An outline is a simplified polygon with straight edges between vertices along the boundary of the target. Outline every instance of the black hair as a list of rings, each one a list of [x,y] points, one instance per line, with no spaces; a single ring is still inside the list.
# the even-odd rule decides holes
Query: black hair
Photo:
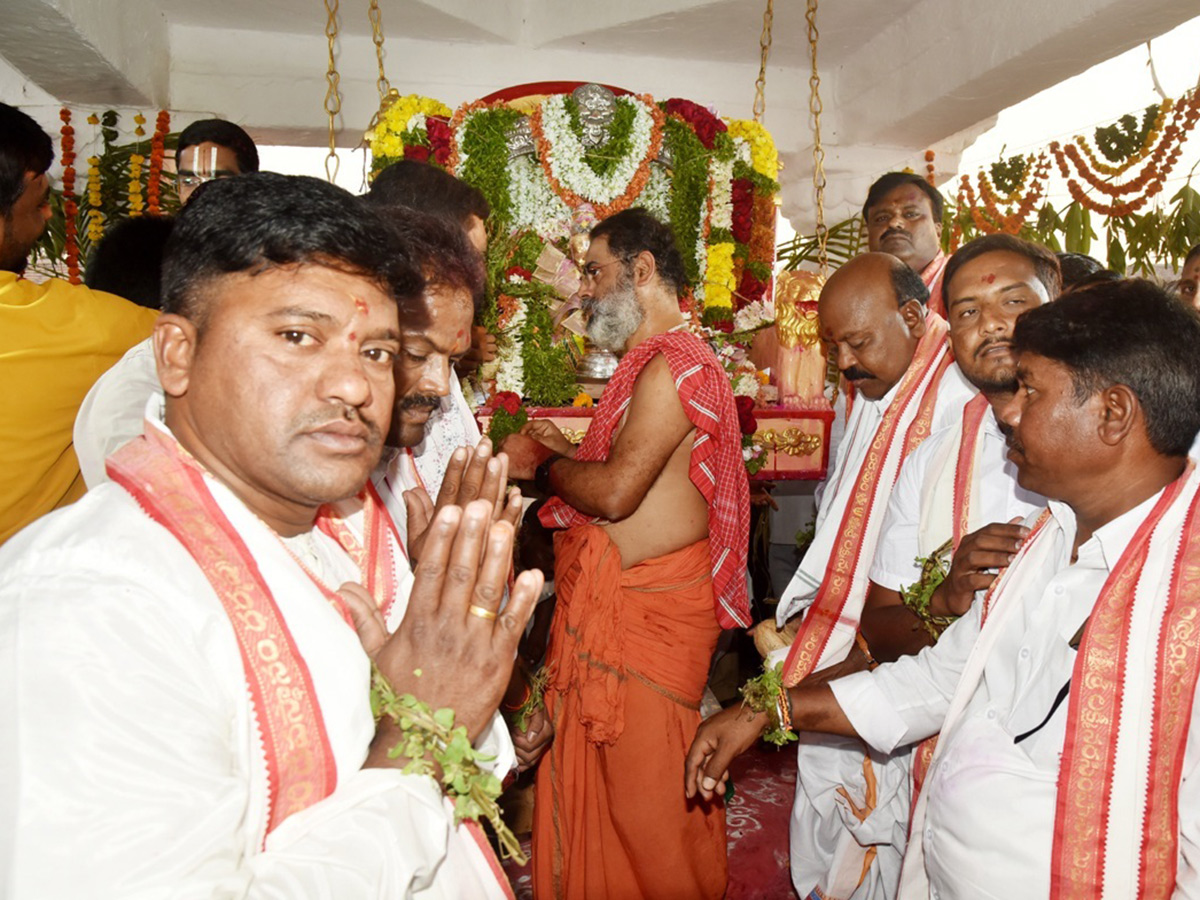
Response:
[[[649,251],[654,258],[658,275],[678,295],[687,287],[688,283],[682,257],[673,230],[642,207],[624,210],[605,219],[591,230],[591,240],[605,236],[610,251],[626,264],[642,251]]]
[[[109,227],[89,257],[84,278],[85,284],[91,288],[115,294],[147,308],[160,309],[162,305],[161,283],[164,252],[175,223],[173,218],[157,216],[141,216],[119,220]]]
[[[1090,256],[1085,254],[1069,252],[1061,252],[1056,254],[1061,270],[1062,289],[1066,290],[1075,286],[1080,282],[1098,272],[1104,271],[1105,267],[1101,262]]]
[[[907,172],[889,172],[879,178],[871,185],[862,209],[862,216],[866,221],[870,209],[892,190],[903,185],[912,184],[919,187],[929,199],[935,224],[940,224],[942,219],[943,199],[939,191],[921,176]]]
[[[366,196],[367,202],[386,208],[407,208],[431,215],[460,227],[464,227],[472,214],[485,221],[490,216],[490,206],[481,191],[431,164],[414,160],[402,160],[387,166],[376,175]]]
[[[238,273],[258,274],[271,267],[307,264],[321,265],[369,278],[398,302],[401,316],[423,319],[423,281],[394,226],[345,190],[314,177],[258,173],[209,182],[180,212],[166,250],[163,271],[163,310],[188,317],[204,329],[208,284],[224,275]]]
[[[232,150],[236,158],[240,175],[259,171],[259,159],[256,144],[246,131],[234,123],[221,119],[206,119],[194,122],[186,127],[180,134],[175,157],[177,167],[186,147],[207,143],[212,143]]]
[[[916,300],[922,307],[926,306],[929,296],[929,291],[918,273],[900,260],[893,258],[890,268],[890,278],[896,297],[898,306],[902,306],[911,300]]]
[[[471,299],[473,316],[478,314],[484,298],[486,276],[482,257],[471,244],[462,228],[457,225],[411,209],[397,208],[388,218],[400,238],[410,262],[422,275],[427,287],[441,287],[468,292]]]
[[[976,238],[959,248],[950,258],[945,267],[942,284],[942,293],[944,308],[949,309],[949,286],[954,276],[963,265],[987,253],[1000,251],[1009,252],[1022,256],[1029,260],[1034,268],[1035,275],[1045,288],[1049,299],[1054,300],[1062,290],[1062,278],[1059,259],[1053,252],[1041,245],[1004,233],[996,233]]]
[[[22,195],[26,187],[25,176],[29,171],[38,176],[47,171],[54,157],[53,143],[48,135],[34,119],[15,107],[0,102],[0,215],[7,219],[11,217],[14,204]]]
[[[1165,456],[1186,456],[1200,428],[1200,315],[1154,283],[1143,279],[1124,279],[1094,284],[1061,296],[1057,301],[1028,311],[1019,318],[1013,332],[1013,350],[1017,353],[1033,353],[1069,368],[1077,401],[1082,403],[1095,394],[1115,384],[1125,385],[1136,395],[1144,415],[1148,440],[1156,451]]]

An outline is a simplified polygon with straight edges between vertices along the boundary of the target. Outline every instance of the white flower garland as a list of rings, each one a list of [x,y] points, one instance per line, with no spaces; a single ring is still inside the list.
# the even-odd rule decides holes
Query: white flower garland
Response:
[[[544,239],[552,241],[570,236],[571,210],[553,191],[536,161],[531,156],[520,156],[508,162],[509,194],[511,200],[512,228],[517,229],[533,229]]]
[[[616,98],[619,104],[633,105],[635,112],[632,124],[630,150],[604,177],[598,176],[585,161],[585,149],[580,138],[573,132],[566,104],[567,94],[548,97],[541,106],[542,131],[549,145],[547,164],[554,176],[564,188],[594,203],[609,203],[624,193],[649,152],[654,122],[654,118],[644,103],[636,98],[626,97]]]
[[[518,305],[505,327],[504,340],[500,341],[500,345],[497,350],[495,379],[497,391],[511,391],[520,396],[524,396],[524,380],[522,346],[520,333],[526,318],[525,300],[517,300]]]
[[[670,220],[669,205],[672,187],[671,176],[668,170],[662,165],[652,164],[650,176],[642,193],[634,201],[634,205],[640,205],[661,221],[669,224]]]
[[[775,319],[775,312],[773,300],[761,299],[748,304],[734,314],[734,331],[739,332],[748,331],[772,323]]]
[[[710,223],[712,229],[730,230],[732,226],[732,185],[734,160],[722,161],[713,156],[709,161],[710,193],[712,208]]]

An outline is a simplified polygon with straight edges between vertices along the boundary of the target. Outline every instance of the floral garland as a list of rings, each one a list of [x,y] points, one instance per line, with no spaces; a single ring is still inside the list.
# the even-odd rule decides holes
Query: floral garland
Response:
[[[165,152],[165,139],[170,127],[170,114],[165,110],[160,110],[157,116],[155,131],[152,138],[149,170],[146,188],[147,202],[147,215],[156,216],[161,214],[161,181],[163,164]]]
[[[650,166],[661,150],[663,113],[648,96],[616,98],[618,105],[635,104],[630,137],[630,150],[602,177],[585,161],[586,149],[572,128],[566,95],[553,95],[545,100],[530,117],[530,126],[544,175],[556,194],[574,208],[590,202],[599,217],[606,218],[629,207],[646,186],[650,176]]]
[[[101,207],[102,203],[101,182],[99,164],[101,159],[97,156],[92,156],[88,158],[89,165],[87,179],[87,197],[89,208],[87,214],[87,236],[90,243],[97,243],[103,235],[104,229],[105,215]]]
[[[984,206],[984,212],[979,209],[969,175],[961,178],[958,200],[959,208],[969,209],[971,218],[977,229],[988,234],[1000,232],[1018,234],[1031,213],[1041,200],[1051,171],[1049,158],[1042,154],[1035,159],[1032,155],[1024,161],[1024,170],[1013,180],[1013,190],[1003,197],[998,195],[987,175],[981,170],[977,175],[979,194]],[[998,204],[1003,201],[1011,205],[1006,211],[1001,211]]]
[[[66,106],[60,109],[60,118],[63,123],[61,130],[62,190],[65,236],[65,254],[68,280],[73,284],[80,284],[79,249],[77,231],[78,207],[75,192],[76,171],[74,167],[75,155],[74,129],[71,123],[71,112]]]
[[[403,96],[394,91],[385,98],[384,104],[365,136],[371,150],[373,173],[394,161],[406,156],[406,147],[415,143],[428,147],[428,139],[420,141],[415,138],[419,131],[427,131],[429,118],[441,117],[443,125],[453,112],[446,105],[434,99],[414,94]]]
[[[754,331],[772,322],[771,275],[774,256],[778,155],[768,131],[756,122],[724,119],[693,101],[673,97],[657,105],[649,96],[621,96],[603,146],[583,147],[576,107],[571,94],[547,96],[529,115],[504,103],[468,102],[451,113],[438,101],[413,95],[393,99],[368,130],[376,171],[397,157],[424,158],[480,189],[492,206],[491,229],[496,236],[537,235],[532,257],[489,254],[493,298],[483,319],[498,337],[498,357],[480,371],[481,389],[489,396],[499,391],[563,393],[545,371],[549,353],[561,346],[573,354],[575,341],[568,335],[547,346],[541,332],[552,328],[538,284],[511,280],[514,263],[532,269],[542,247],[549,244],[566,253],[577,211],[588,208],[600,219],[637,204],[672,225],[684,253],[685,270],[692,287],[680,301],[701,334],[714,342],[748,343]],[[527,117],[535,152],[511,155],[508,140],[511,128]],[[731,382],[739,377],[744,397],[753,389],[759,402],[767,402],[757,369],[743,361],[743,371],[730,371]],[[531,357],[518,349],[520,344],[541,345]],[[658,162],[660,156],[670,158],[670,168]]]
[[[729,132],[733,137],[742,139],[748,143],[750,150],[750,164],[755,171],[765,178],[775,181],[778,177],[779,163],[777,148],[767,129],[759,123],[749,120],[727,120]]]
[[[1124,217],[1140,209],[1161,191],[1165,181],[1180,157],[1186,137],[1200,117],[1200,91],[1194,91],[1176,103],[1164,103],[1137,150],[1118,166],[1100,165],[1082,135],[1064,146],[1055,141],[1049,145],[1073,199],[1090,210],[1111,217]],[[1113,178],[1126,173],[1143,161],[1147,164],[1136,177],[1119,184],[1101,178],[1099,173]],[[1076,173],[1092,188],[1112,198],[1113,202],[1109,203],[1093,200],[1075,178]],[[1171,119],[1164,127],[1169,108]],[[1123,202],[1116,202],[1123,197],[1130,197]]]
[[[145,205],[141,180],[142,168],[146,158],[135,152],[130,157],[128,179],[128,204],[129,216],[133,218],[140,217],[143,213]]]

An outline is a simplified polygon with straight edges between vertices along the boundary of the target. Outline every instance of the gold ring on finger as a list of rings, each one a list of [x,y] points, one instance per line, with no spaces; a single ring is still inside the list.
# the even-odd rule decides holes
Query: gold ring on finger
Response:
[[[497,619],[498,615],[495,611],[490,610],[484,607],[476,605],[470,605],[468,611],[470,614],[489,621]]]

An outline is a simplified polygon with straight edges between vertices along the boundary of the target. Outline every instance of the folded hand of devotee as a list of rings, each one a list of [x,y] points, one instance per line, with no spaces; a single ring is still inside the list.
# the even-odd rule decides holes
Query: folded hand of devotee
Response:
[[[455,451],[447,468],[436,502],[431,501],[424,488],[414,488],[404,493],[408,527],[408,554],[414,562],[420,559],[428,527],[440,510],[451,505],[463,507],[477,499],[485,499],[493,504],[492,521],[506,520],[515,527],[519,521],[522,507],[520,490],[516,488],[508,489],[509,459],[503,452],[492,457],[491,440],[484,436],[474,450],[468,447],[462,447]]]
[[[510,590],[508,603],[500,609],[511,564],[515,530],[508,521],[492,522],[492,505],[484,501],[474,501],[462,509],[451,505],[439,511],[428,531],[423,556],[415,569],[415,578],[407,612],[399,627],[378,650],[374,660],[397,694],[411,694],[434,709],[450,707],[455,711],[455,724],[465,727],[473,742],[489,723],[508,684],[520,637],[542,591],[543,577],[539,570],[522,571]],[[382,719],[366,765],[388,766],[387,750],[397,743],[396,725],[389,717]]]
[[[354,582],[347,582],[340,586],[337,593],[347,605],[364,650],[373,660],[386,641],[388,636],[385,618],[376,601],[362,585]]]
[[[1018,516],[1008,523],[991,523],[964,537],[954,555],[950,570],[942,584],[930,599],[930,614],[937,616],[961,616],[969,610],[976,592],[989,588],[1000,570],[1007,566],[1029,533],[1029,529],[1019,524],[1023,520]]]

